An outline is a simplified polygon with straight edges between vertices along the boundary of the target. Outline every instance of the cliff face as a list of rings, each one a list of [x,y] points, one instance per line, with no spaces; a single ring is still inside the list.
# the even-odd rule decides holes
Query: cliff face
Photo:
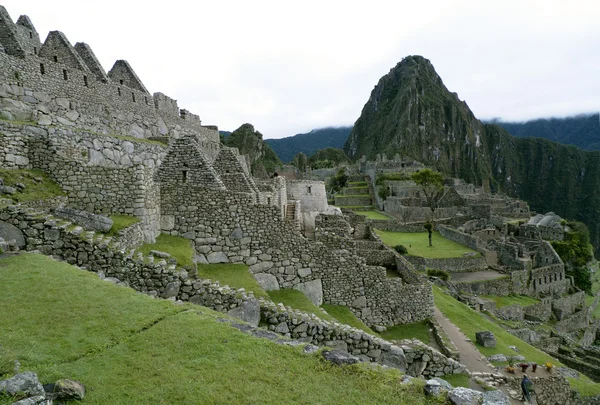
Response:
[[[421,56],[410,56],[405,58],[381,79],[372,92],[344,147],[345,152],[354,159],[364,156],[372,160],[378,153],[385,153],[390,157],[397,153],[404,157],[418,160],[451,176],[458,177],[493,191],[500,191],[526,200],[534,210],[543,212],[552,210],[564,217],[580,220],[589,226],[594,245],[598,250],[600,239],[600,152],[588,152],[572,147],[537,138],[516,138],[497,125],[483,124],[476,118],[465,103],[447,89],[429,61]]]
[[[246,123],[241,126],[230,134],[224,141],[225,145],[238,148],[240,154],[247,155],[253,175],[257,177],[267,177],[268,173],[274,172],[282,163],[269,145],[264,142],[262,134],[254,129],[253,125]]]

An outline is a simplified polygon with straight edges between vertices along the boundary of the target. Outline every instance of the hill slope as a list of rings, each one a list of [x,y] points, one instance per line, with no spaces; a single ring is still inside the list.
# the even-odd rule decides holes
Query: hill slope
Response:
[[[329,127],[327,128],[315,129],[308,133],[298,134],[294,136],[278,139],[267,139],[265,141],[275,152],[280,159],[284,162],[290,162],[298,152],[302,152],[308,156],[312,155],[320,149],[324,149],[329,147],[341,149],[347,139],[352,127]]]
[[[379,153],[396,154],[418,160],[451,176],[460,178],[493,191],[502,191],[525,200],[537,211],[544,212],[552,210],[564,217],[580,220],[588,225],[596,250],[600,245],[600,152],[588,152],[572,147],[537,138],[516,138],[497,125],[483,123],[476,119],[467,104],[446,88],[430,62],[421,56],[410,56],[405,58],[381,79],[372,92],[344,147],[345,152],[353,159],[365,155],[372,160]]]
[[[224,145],[238,148],[240,154],[248,156],[252,174],[257,177],[265,177],[270,173],[274,172],[282,163],[269,145],[263,141],[263,137],[261,133],[255,130],[251,124],[246,123],[241,126],[224,139]]]
[[[398,385],[398,370],[374,371],[359,365],[341,368],[323,362],[318,354],[308,355],[296,348],[253,337],[239,331],[224,321],[225,315],[192,304],[176,305],[166,300],[158,300],[103,281],[93,274],[40,255],[22,254],[17,256],[0,257],[0,284],[4,288],[0,297],[0,342],[0,376],[13,368],[13,360],[20,360],[22,370],[36,371],[43,384],[61,378],[80,380],[88,388],[83,404],[315,404],[425,404],[430,402],[422,393],[422,385]],[[0,395],[0,405],[15,402]]]
[[[545,138],[559,143],[573,145],[585,150],[600,150],[600,114],[588,114],[562,118],[556,118],[538,119],[525,122],[505,122],[496,120],[489,123],[496,124],[507,130],[512,135],[520,138],[527,137],[534,137]]]

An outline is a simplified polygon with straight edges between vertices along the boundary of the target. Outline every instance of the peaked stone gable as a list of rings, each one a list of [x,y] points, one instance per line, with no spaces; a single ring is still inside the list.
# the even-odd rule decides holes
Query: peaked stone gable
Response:
[[[130,88],[138,90],[149,94],[148,90],[147,90],[142,82],[126,60],[117,60],[110,71],[108,73],[109,78],[116,84],[120,84]]]
[[[74,48],[81,58],[85,63],[88,67],[91,72],[97,77],[97,79],[105,83],[110,81],[110,80],[106,72],[96,57],[90,46],[88,44],[81,42],[75,44]]]
[[[184,184],[208,188],[225,190],[225,186],[212,166],[208,163],[208,159],[200,147],[195,136],[186,136],[172,142],[162,163],[157,173],[157,180],[159,183],[178,184]]]
[[[87,72],[90,70],[63,33],[59,31],[51,31],[43,44],[39,53],[40,56],[55,62],[61,63],[75,69]]]
[[[258,193],[258,190],[253,180],[246,172],[239,159],[239,154],[236,148],[222,147],[214,163],[215,169],[228,190],[239,192],[252,193]]]
[[[13,56],[24,58],[26,54],[24,45],[20,42],[16,26],[5,8],[0,5],[0,43],[3,47],[6,53]]]

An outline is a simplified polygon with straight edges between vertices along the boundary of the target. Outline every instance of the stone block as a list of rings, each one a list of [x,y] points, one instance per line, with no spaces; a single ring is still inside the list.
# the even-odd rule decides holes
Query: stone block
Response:
[[[264,290],[267,291],[279,290],[280,288],[277,278],[273,275],[268,273],[255,273],[254,276],[255,278]]]
[[[15,226],[0,220],[0,237],[7,241],[16,240],[16,246],[20,249],[24,248],[26,243],[23,233],[20,229]]]
[[[495,348],[496,346],[496,341],[495,337],[493,333],[488,331],[484,331],[480,332],[476,332],[476,342],[484,347]]]
[[[54,210],[54,215],[61,218],[66,219],[76,224],[81,226],[87,230],[105,232],[109,231],[113,224],[113,220],[105,216],[92,213],[71,208],[61,207]]]
[[[176,282],[172,282],[168,283],[162,295],[163,298],[171,298],[176,297],[179,293],[181,285],[181,282],[177,281]]]
[[[244,302],[239,306],[229,311],[228,310],[228,315],[236,317],[254,326],[258,326],[260,319],[260,305],[259,300],[253,299]]]
[[[207,261],[212,264],[219,263],[228,263],[229,261],[228,257],[227,256],[224,252],[220,251],[218,252],[213,252],[207,255]]]
[[[462,387],[458,387],[451,390],[448,394],[448,399],[451,404],[458,405],[480,405],[483,400],[483,393],[470,389]]]
[[[323,295],[322,284],[321,279],[318,279],[310,281],[304,283],[298,284],[293,288],[302,292],[310,299],[312,303],[318,306],[322,305],[323,301]]]
[[[21,395],[25,392],[28,396],[43,395],[45,394],[42,384],[39,381],[37,376],[34,372],[28,371],[16,375],[9,379],[0,381],[0,393],[4,393],[10,396]]]
[[[407,361],[404,352],[401,348],[396,346],[391,346],[390,350],[382,352],[381,359],[381,363],[386,366],[396,368],[404,372],[407,368]]]

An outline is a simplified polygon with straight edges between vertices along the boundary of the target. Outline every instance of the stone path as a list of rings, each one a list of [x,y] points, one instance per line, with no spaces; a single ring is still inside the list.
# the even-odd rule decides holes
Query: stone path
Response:
[[[490,280],[500,278],[507,275],[493,270],[487,270],[485,271],[468,272],[458,273],[451,273],[451,282],[465,282],[486,280]]]

